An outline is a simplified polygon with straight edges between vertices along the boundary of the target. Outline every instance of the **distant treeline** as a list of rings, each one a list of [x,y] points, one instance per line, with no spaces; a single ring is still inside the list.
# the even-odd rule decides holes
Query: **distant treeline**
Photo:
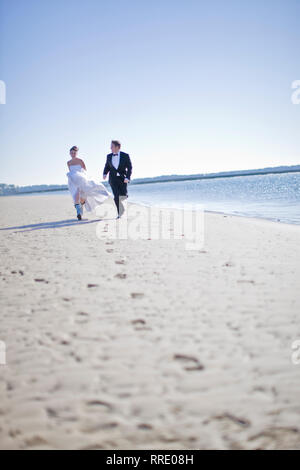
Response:
[[[161,182],[183,181],[204,179],[223,178],[242,176],[269,174],[279,173],[300,172],[300,165],[294,165],[292,166],[287,166],[269,167],[261,169],[245,170],[240,170],[224,172],[200,174],[186,175],[164,175],[156,177],[136,179],[131,183],[138,184],[143,184]]]
[[[294,165],[292,166],[285,166],[271,167],[260,169],[230,171],[226,172],[186,175],[164,175],[156,177],[133,179],[131,184],[144,184],[168,182],[194,180],[205,179],[222,178],[257,175],[283,173],[296,172],[300,172],[300,165]],[[45,192],[63,191],[69,188],[65,185],[43,185],[21,186],[16,186],[12,184],[0,184],[0,196],[34,193]],[[108,186],[105,181],[105,186]]]
[[[43,185],[21,186],[16,186],[12,184],[0,184],[0,196],[7,195],[11,195],[29,193],[56,191],[59,191],[68,189],[66,185]]]

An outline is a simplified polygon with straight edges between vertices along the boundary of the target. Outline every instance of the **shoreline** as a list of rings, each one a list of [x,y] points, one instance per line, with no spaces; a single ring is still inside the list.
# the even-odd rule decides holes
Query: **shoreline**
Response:
[[[264,220],[270,222],[294,226],[300,226],[300,223],[287,222],[266,217],[252,216],[240,214],[234,214],[227,212],[217,211],[204,209],[204,213],[220,214],[226,216],[244,218],[252,220]],[[0,196],[0,198],[11,197],[18,196],[16,197],[25,196],[55,196],[61,196],[57,194],[58,190],[53,193],[54,194],[49,194],[50,191],[45,191],[38,193],[40,194],[34,193],[26,193],[18,194],[4,195]],[[177,207],[157,206],[152,206],[149,204],[138,202],[131,202],[129,199],[128,204],[140,205],[144,207],[152,207],[169,210],[173,209],[177,210],[181,208]],[[65,192],[64,196],[69,194],[69,190],[67,189],[65,190],[59,190],[59,191]]]
[[[300,224],[296,223],[286,222],[269,218],[263,217],[245,215],[237,214],[232,214],[227,212],[217,211],[208,210],[204,209],[203,213],[212,214],[217,214],[222,215],[228,217],[235,217],[249,220],[271,222],[277,224],[284,224],[284,225],[300,227]],[[156,206],[152,206],[148,204],[133,202],[128,201],[128,204],[136,205],[149,208],[153,207],[154,208],[162,210],[170,210],[174,209],[176,210],[180,210],[180,208],[178,207]],[[192,210],[197,212],[197,209],[190,209]]]

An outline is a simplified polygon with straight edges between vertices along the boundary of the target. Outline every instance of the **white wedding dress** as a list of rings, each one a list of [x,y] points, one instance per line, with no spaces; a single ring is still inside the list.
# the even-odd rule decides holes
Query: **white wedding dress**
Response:
[[[80,199],[85,199],[85,204],[82,206],[89,212],[93,211],[96,207],[103,203],[108,197],[112,197],[111,193],[106,190],[105,186],[101,183],[97,183],[90,179],[89,178],[85,169],[82,168],[81,165],[70,165],[68,174],[67,172],[69,190],[72,196],[75,205],[77,192],[79,191]]]

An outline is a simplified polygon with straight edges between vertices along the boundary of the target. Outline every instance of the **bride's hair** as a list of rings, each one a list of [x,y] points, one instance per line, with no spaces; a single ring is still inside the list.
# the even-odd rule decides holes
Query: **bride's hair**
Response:
[[[77,146],[73,146],[70,150],[70,152],[74,150],[77,151],[79,150]]]

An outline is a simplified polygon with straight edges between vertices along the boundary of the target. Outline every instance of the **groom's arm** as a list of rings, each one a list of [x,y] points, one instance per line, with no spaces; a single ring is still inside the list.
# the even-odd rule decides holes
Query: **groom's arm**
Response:
[[[127,166],[126,177],[129,181],[130,180],[132,171],[132,165],[129,155],[127,155],[128,159]]]
[[[109,172],[108,157],[107,155],[107,157],[106,164],[105,164],[103,172],[103,179],[106,179],[107,173]]]

